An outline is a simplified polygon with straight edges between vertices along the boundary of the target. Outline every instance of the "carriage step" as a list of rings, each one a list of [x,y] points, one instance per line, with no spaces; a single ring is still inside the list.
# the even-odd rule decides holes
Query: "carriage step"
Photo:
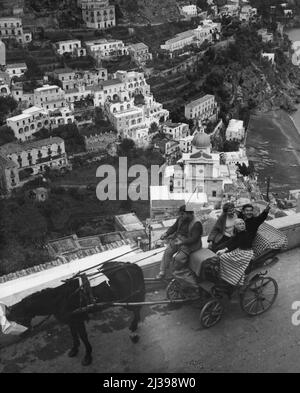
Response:
[[[206,291],[206,292],[211,293],[213,287],[215,287],[215,284],[209,281],[204,281],[199,284],[199,287]]]

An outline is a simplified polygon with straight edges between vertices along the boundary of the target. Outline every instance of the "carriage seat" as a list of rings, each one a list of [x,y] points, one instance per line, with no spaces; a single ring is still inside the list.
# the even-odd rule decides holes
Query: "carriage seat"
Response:
[[[204,261],[205,262],[207,262],[212,259],[218,258],[216,254],[214,252],[207,248],[202,248],[190,254],[189,261],[189,268],[195,273],[197,277],[200,277]]]

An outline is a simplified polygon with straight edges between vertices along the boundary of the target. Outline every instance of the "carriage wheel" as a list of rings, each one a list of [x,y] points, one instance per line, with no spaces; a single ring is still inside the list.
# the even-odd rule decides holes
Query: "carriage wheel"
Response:
[[[278,294],[278,284],[273,278],[269,277],[259,277],[249,282],[245,289],[241,294],[240,301],[241,308],[249,315],[254,316],[262,314],[268,310],[272,306],[276,299]]]
[[[179,282],[175,279],[173,279],[168,285],[166,289],[166,294],[168,299],[172,301],[173,300],[175,300],[182,299],[181,288],[181,286]]]
[[[200,321],[201,325],[205,328],[209,328],[213,326],[220,321],[221,318],[223,313],[223,305],[216,299],[212,299],[205,303],[205,304],[202,308],[201,312],[200,313]]]

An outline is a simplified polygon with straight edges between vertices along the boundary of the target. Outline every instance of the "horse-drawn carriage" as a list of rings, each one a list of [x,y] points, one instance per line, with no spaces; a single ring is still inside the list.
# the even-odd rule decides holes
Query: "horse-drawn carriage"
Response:
[[[251,262],[246,271],[246,279],[243,285],[232,288],[225,282],[220,279],[216,255],[207,249],[198,250],[190,256],[188,275],[175,272],[174,277],[168,284],[166,291],[167,299],[151,302],[145,300],[146,287],[147,281],[152,282],[156,279],[145,280],[141,267],[134,263],[118,262],[114,260],[106,261],[93,268],[94,272],[87,268],[85,272],[80,272],[57,287],[44,289],[27,297],[11,307],[0,307],[0,325],[7,333],[18,324],[22,327],[30,328],[32,319],[36,316],[46,316],[53,315],[60,321],[69,325],[73,341],[73,345],[68,356],[77,356],[80,340],[85,344],[86,352],[83,362],[84,366],[90,364],[92,360],[92,347],[89,342],[85,326],[85,322],[88,313],[103,310],[111,306],[125,307],[132,311],[134,317],[130,325],[133,341],[136,342],[138,337],[136,332],[140,318],[140,310],[143,305],[160,304],[177,304],[200,303],[200,321],[203,327],[208,328],[214,325],[221,319],[223,311],[222,298],[226,295],[232,295],[233,289],[239,292],[241,308],[249,315],[258,315],[264,313],[273,305],[278,293],[278,286],[275,280],[264,271],[266,266],[276,261],[276,253],[286,246],[287,240],[285,236],[267,224],[263,224],[260,228],[254,243],[255,258]],[[189,274],[193,274],[193,280],[189,281]],[[90,283],[96,279],[94,286]]]
[[[209,249],[201,249],[190,255],[189,268],[180,272],[174,272],[174,277],[168,285],[166,291],[168,299],[172,301],[184,300],[194,302],[200,302],[200,323],[205,328],[209,328],[215,325],[221,319],[224,309],[222,302],[224,296],[231,298],[234,292],[238,292],[241,309],[250,316],[260,315],[269,310],[276,300],[278,293],[278,285],[275,279],[267,275],[266,267],[274,264],[278,260],[276,256],[287,244],[287,238],[268,224],[262,224],[258,232],[253,245],[254,249],[254,257],[251,261],[245,272],[245,279],[242,285],[233,286],[220,278],[219,263],[219,257]]]

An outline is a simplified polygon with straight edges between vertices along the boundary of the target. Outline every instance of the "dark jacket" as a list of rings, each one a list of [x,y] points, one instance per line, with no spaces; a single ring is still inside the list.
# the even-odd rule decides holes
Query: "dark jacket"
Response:
[[[202,248],[202,243],[203,227],[201,222],[195,217],[192,222],[189,223],[189,231],[187,239],[182,242],[183,243],[183,247],[189,251],[190,253]]]
[[[173,225],[167,230],[166,234],[167,236],[174,235],[174,236],[178,235],[182,235],[186,237],[188,236],[189,228],[189,223],[185,221],[184,221],[182,217],[179,217]]]
[[[232,238],[227,246],[228,250],[231,251],[235,250],[235,249],[239,248],[243,250],[248,250],[252,248],[253,239],[252,238],[248,231],[246,230],[247,231],[239,232]]]
[[[213,243],[217,243],[221,240],[224,235],[225,231],[227,214],[226,213],[222,213],[215,224],[208,237],[208,242],[212,241]]]
[[[241,218],[245,220],[246,230],[252,242],[253,242],[254,239],[256,235],[257,231],[259,227],[266,219],[268,217],[269,209],[265,210],[259,215],[260,216],[249,218],[251,219],[244,219],[244,218],[242,213],[239,214],[239,218]]]

